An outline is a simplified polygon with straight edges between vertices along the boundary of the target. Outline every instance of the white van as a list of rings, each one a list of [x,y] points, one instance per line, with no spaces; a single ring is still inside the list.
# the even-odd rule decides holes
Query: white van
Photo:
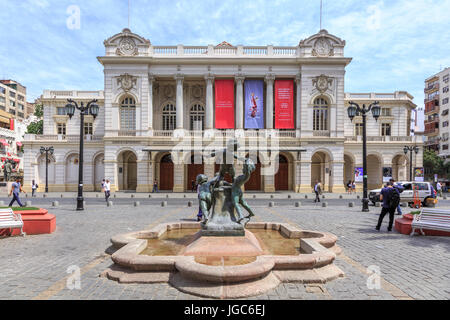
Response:
[[[423,206],[426,206],[427,200],[429,198],[434,198],[434,195],[432,195],[431,186],[429,182],[396,182],[395,185],[399,184],[403,186],[404,190],[400,195],[400,202],[414,203],[414,188],[418,188],[419,197],[421,201]],[[369,195],[369,200],[375,205],[376,202],[380,202],[380,195],[381,189],[373,189],[375,190],[370,190]]]

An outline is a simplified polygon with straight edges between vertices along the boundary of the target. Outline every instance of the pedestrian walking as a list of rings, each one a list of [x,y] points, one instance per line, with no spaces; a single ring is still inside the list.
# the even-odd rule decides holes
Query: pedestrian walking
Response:
[[[352,193],[356,193],[356,186],[355,181],[352,181]]]
[[[20,207],[24,207],[24,206],[21,202],[19,196],[20,192],[22,192],[26,193],[22,188],[20,181],[20,178],[17,178],[15,182],[13,182],[11,190],[9,194],[9,196],[13,195],[13,198],[9,204],[8,207],[12,207],[13,204],[16,200]]]
[[[38,187],[38,184],[34,182],[36,181],[34,180],[32,180],[32,197],[35,197],[35,193]]]
[[[440,182],[438,181],[436,185],[436,189],[438,194],[439,194],[440,197],[442,197],[442,186]]]
[[[396,184],[394,179],[390,179],[390,182],[392,183],[394,190],[395,188],[400,195],[404,190],[404,187],[402,185],[398,183]],[[402,209],[401,211],[400,200],[399,203],[397,207],[397,215],[402,215]]]
[[[156,179],[155,179],[153,184],[153,188],[152,193],[158,192],[158,183]]]
[[[104,192],[105,191],[104,188],[105,183],[105,179],[103,179],[101,183],[101,191]]]
[[[109,179],[107,179],[103,186],[104,186],[105,200],[107,203],[110,196],[110,183]]]
[[[320,199],[319,195],[321,194],[321,186],[320,181],[316,181],[316,183],[314,187],[314,190],[316,197],[314,201],[316,204],[316,202],[320,202]]]
[[[389,181],[387,184],[387,187],[385,187],[381,190],[380,199],[383,203],[382,204],[382,209],[377,223],[376,230],[379,231],[381,227],[382,222],[386,214],[389,214],[389,219],[388,232],[392,231],[393,221],[394,223],[394,217],[395,211],[399,203],[400,199],[400,195],[398,191],[393,186],[392,182]]]

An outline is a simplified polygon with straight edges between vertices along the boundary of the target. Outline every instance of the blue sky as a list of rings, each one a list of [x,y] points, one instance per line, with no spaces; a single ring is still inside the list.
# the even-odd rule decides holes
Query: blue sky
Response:
[[[45,89],[63,89],[96,90],[103,89],[103,71],[96,57],[104,54],[103,40],[119,32],[128,25],[127,10],[129,0],[0,0],[1,45],[0,50],[0,78],[11,78],[17,80],[27,87],[29,101],[33,101]],[[323,0],[323,27],[333,34],[346,40],[345,55],[354,58],[346,73],[346,92],[392,92],[396,90],[406,90],[415,96],[415,102],[419,107],[423,106],[424,79],[443,68],[450,66],[450,38],[448,13],[450,9],[450,0]],[[319,0],[206,0],[202,1],[142,0],[131,0],[131,30],[159,45],[172,44],[198,45],[217,44],[225,40],[235,45],[297,45],[299,41],[319,31]],[[69,16],[68,7],[76,4],[80,9],[80,29],[69,29],[66,23]]]

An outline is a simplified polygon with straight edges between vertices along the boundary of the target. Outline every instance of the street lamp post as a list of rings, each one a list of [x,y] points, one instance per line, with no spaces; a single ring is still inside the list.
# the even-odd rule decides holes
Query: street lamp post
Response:
[[[409,150],[410,154],[410,181],[414,180],[413,179],[413,171],[412,166],[413,150],[417,155],[419,151],[419,147],[415,146],[404,146],[403,150],[406,156]]]
[[[357,113],[361,114],[363,122],[363,188],[362,211],[367,212],[369,211],[368,202],[369,204],[368,193],[367,170],[367,152],[366,129],[366,114],[371,111],[374,118],[377,122],[381,112],[378,100],[371,104],[366,108],[365,104],[363,104],[362,108],[356,103],[350,101],[349,103],[350,105],[347,110],[350,120],[353,121],[353,119],[357,114]]]
[[[84,135],[84,116],[86,111],[89,111],[89,114],[93,116],[94,120],[98,114],[99,108],[96,103],[98,99],[95,99],[87,103],[86,107],[82,101],[79,107],[76,101],[71,99],[67,99],[68,103],[65,108],[70,120],[74,114],[76,109],[80,110],[80,135],[79,158],[79,171],[77,205],[76,211],[84,210],[83,201],[84,201],[83,196],[83,157]]]
[[[40,150],[41,155],[45,153],[46,157],[46,171],[45,193],[48,193],[48,154],[53,155],[54,151],[54,147],[52,146],[50,147],[41,147]]]

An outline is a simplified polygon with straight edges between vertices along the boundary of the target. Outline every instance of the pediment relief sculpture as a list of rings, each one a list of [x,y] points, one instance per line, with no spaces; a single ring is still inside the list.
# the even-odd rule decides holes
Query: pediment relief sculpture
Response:
[[[127,73],[123,75],[122,75],[117,78],[117,84],[126,92],[131,91],[129,90],[133,89],[137,82],[137,77],[135,77]]]
[[[333,79],[323,74],[319,76],[312,79],[312,83],[315,88],[321,93],[323,93],[332,88]]]

